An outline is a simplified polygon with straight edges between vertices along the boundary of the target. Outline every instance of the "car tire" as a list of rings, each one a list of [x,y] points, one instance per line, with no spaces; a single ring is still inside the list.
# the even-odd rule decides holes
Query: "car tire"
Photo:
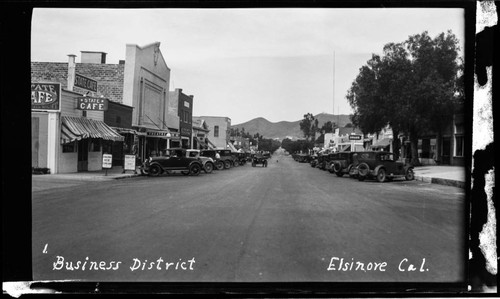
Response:
[[[204,169],[205,173],[212,173],[214,168],[214,164],[211,162],[207,162],[206,164],[205,162]]]
[[[200,165],[196,163],[197,164],[192,164],[189,168],[189,174],[193,176],[197,176],[199,175],[201,171],[201,167]]]
[[[224,168],[224,164],[223,162],[219,160],[220,161],[216,161],[215,164],[215,166],[217,170],[223,170]]]
[[[227,169],[231,168],[231,162],[228,160],[226,160],[222,163],[224,163],[224,168]]]
[[[382,168],[378,170],[376,178],[378,182],[384,182],[386,179],[386,174],[385,169]]]
[[[150,176],[156,177],[160,175],[162,171],[161,167],[158,165],[153,165],[151,166],[150,166],[148,174]]]
[[[407,170],[405,175],[405,179],[409,181],[412,180],[414,180],[415,176],[414,175],[413,168],[412,170],[411,168]]]
[[[232,164],[233,167],[238,167],[239,165],[240,164],[236,161],[233,161]]]
[[[368,164],[363,162],[364,163],[360,163],[357,168],[358,170],[358,174],[360,177],[364,177],[368,175],[370,170],[369,166]]]
[[[333,169],[335,173],[336,173],[340,172],[342,167],[341,168],[341,163],[339,161],[335,161],[333,164]]]

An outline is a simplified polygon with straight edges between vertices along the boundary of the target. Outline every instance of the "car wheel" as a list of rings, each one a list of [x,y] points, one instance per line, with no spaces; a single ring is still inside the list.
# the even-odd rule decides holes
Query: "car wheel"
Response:
[[[222,161],[218,160],[220,161],[216,161],[215,164],[215,166],[217,170],[221,170],[224,169],[224,165]]]
[[[201,170],[201,168],[199,164],[192,164],[189,169],[189,173],[194,176],[198,176],[200,174]]]
[[[213,163],[209,162],[205,163],[204,167],[204,171],[207,173],[211,173],[213,171],[214,167]]]
[[[414,174],[413,169],[408,169],[406,172],[405,179],[408,180],[414,180]]]
[[[148,175],[149,171],[145,169],[142,167],[140,169],[141,175]]]
[[[360,163],[358,166],[358,175],[364,177],[368,175],[369,173],[369,168],[368,164],[364,163]]]
[[[224,167],[225,169],[229,169],[231,166],[231,162],[227,160],[225,161],[224,162]]]
[[[377,173],[377,177],[376,177],[378,182],[384,182],[386,178],[386,174],[385,169],[381,168],[382,169],[379,169]]]
[[[232,164],[233,167],[238,167],[239,165],[240,164],[236,161],[233,161]]]
[[[340,172],[341,170],[341,163],[337,161],[333,163],[333,168],[336,173]]]
[[[149,172],[148,175],[156,177],[160,175],[162,171],[159,165],[153,165],[149,168]]]

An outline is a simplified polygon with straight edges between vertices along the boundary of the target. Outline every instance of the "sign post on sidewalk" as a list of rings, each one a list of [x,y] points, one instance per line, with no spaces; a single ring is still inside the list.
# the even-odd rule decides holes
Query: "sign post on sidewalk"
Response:
[[[107,176],[107,170],[111,168],[112,168],[112,155],[110,154],[103,154],[102,167],[104,170],[105,168],[105,176]]]
[[[136,167],[136,156],[134,155],[125,155],[124,157],[124,161],[123,172],[121,173],[125,173],[128,170],[134,171],[134,174],[137,174]]]

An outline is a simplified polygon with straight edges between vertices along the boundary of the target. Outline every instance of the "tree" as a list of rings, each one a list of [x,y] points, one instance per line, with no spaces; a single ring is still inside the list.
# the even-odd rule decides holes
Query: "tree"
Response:
[[[318,120],[314,118],[314,116],[310,113],[308,113],[304,115],[304,119],[300,122],[300,128],[304,134],[304,138],[305,137],[307,141],[314,141],[315,135],[315,134],[318,130]]]
[[[321,132],[328,133],[333,133],[335,128],[336,124],[331,122],[332,121],[326,121],[328,122],[324,123],[320,130]]]
[[[461,61],[458,57],[458,40],[449,30],[447,34],[442,33],[433,39],[426,32],[411,36],[405,42],[386,44],[383,49],[383,56],[373,55],[366,65],[362,67],[346,96],[355,113],[351,118],[354,125],[358,127],[365,133],[376,133],[389,124],[393,131],[393,146],[397,155],[400,146],[398,136],[401,131],[410,137],[412,157],[411,163],[418,166],[418,140],[422,133],[432,131],[436,132],[439,137],[444,127],[450,123],[454,113],[463,102],[462,86],[460,77]]]

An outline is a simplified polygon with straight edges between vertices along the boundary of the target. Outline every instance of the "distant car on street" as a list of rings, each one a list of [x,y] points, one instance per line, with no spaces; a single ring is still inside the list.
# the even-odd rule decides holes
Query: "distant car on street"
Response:
[[[252,161],[252,167],[256,167],[255,166],[260,164],[264,167],[267,167],[268,163],[267,159],[260,153],[258,153],[254,155]]]
[[[219,153],[220,157],[224,164],[224,168],[227,169],[238,166],[240,164],[237,161],[236,157],[232,154],[231,150],[220,149],[216,149],[216,152]]]
[[[376,152],[371,152],[365,153],[358,158],[359,163],[357,166],[357,174],[358,180],[362,181],[366,179],[375,179],[379,182],[383,182],[387,180],[391,181],[393,178],[403,177],[407,180],[413,180],[414,178],[413,166],[401,162],[394,159],[394,154],[390,152],[374,151]]]
[[[185,175],[191,175],[195,176],[199,175],[203,168],[202,162],[196,158],[190,157],[187,156],[186,149],[180,148],[174,148],[172,149],[167,149],[164,155],[162,156],[151,157],[146,160],[141,167],[141,172],[150,176],[158,176],[164,173],[168,174],[172,171],[181,171]]]

